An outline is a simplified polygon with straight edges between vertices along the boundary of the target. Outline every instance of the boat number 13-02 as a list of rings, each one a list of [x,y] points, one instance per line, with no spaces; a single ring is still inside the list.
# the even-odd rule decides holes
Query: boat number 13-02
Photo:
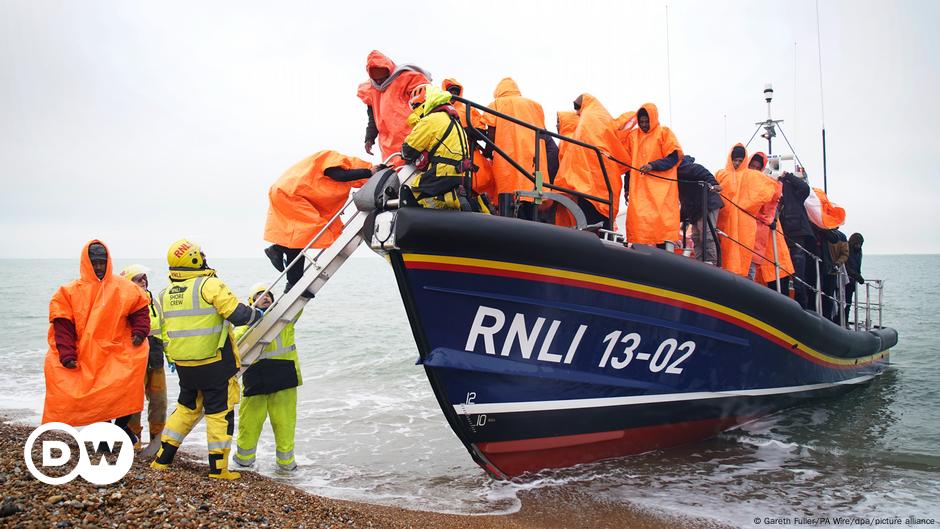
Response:
[[[608,364],[613,368],[618,370],[627,367],[634,359],[638,361],[648,361],[649,370],[654,373],[664,371],[668,374],[681,374],[683,369],[679,366],[694,353],[696,344],[692,341],[686,341],[680,345],[676,339],[670,338],[663,341],[652,355],[647,352],[636,352],[641,342],[641,336],[637,333],[626,334],[618,330],[608,334],[603,341],[607,346],[598,366],[605,369]],[[617,348],[618,344],[622,344],[623,348]]]

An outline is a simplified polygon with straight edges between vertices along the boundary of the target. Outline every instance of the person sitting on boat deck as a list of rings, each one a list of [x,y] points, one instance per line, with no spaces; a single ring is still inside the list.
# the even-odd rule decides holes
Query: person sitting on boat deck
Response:
[[[535,160],[535,132],[531,130],[489,113],[484,113],[482,119],[487,128],[487,137],[521,167],[534,176]],[[521,95],[518,85],[512,78],[506,77],[499,82],[493,93],[494,100],[487,106],[491,109],[543,129],[545,128],[543,108],[540,104]],[[501,155],[488,146],[487,152],[492,158],[492,167],[495,184],[496,200],[501,200],[500,195],[521,190],[530,191],[534,189],[534,183],[530,180]],[[536,210],[530,198],[522,198],[518,214],[519,218],[536,219]],[[549,169],[547,151],[544,140],[539,153],[539,170],[544,173]]]
[[[161,434],[166,422],[167,414],[167,396],[166,375],[164,369],[164,346],[161,336],[161,326],[162,311],[159,306],[159,301],[154,298],[149,288],[148,268],[138,264],[126,266],[119,275],[131,281],[143,290],[149,302],[148,310],[150,326],[149,334],[147,338],[149,345],[149,355],[144,378],[144,389],[147,403],[149,434],[150,440],[147,449],[155,452],[160,443]],[[142,430],[141,411],[132,415],[129,422],[129,427],[142,442]]]
[[[326,248],[335,241],[342,232],[342,222],[329,222],[341,210],[349,195],[350,190],[363,184],[379,166],[373,167],[369,162],[331,150],[322,150],[304,159],[285,172],[269,189],[269,206],[263,239],[274,244],[263,251],[276,269],[282,271],[299,256],[301,252],[321,230],[325,230],[310,247],[314,248]],[[287,271],[286,292],[302,277],[305,264],[303,259],[298,259]]]
[[[636,114],[639,130],[632,137],[626,162],[639,169],[636,175],[626,172],[624,190],[627,203],[626,236],[628,242],[666,247],[666,241],[673,241],[676,237],[680,222],[680,209],[677,179],[677,167],[683,155],[680,144],[671,130],[659,122],[658,109],[654,103],[646,103],[638,109]]]
[[[795,299],[804,309],[816,307],[806,285],[815,285],[815,279],[811,281],[810,267],[814,275],[815,265],[806,254],[815,246],[815,236],[804,203],[810,192],[810,188],[805,178],[799,174],[784,172],[780,178],[783,187],[780,205],[779,222],[786,240],[787,248],[793,267],[794,280]]]
[[[692,238],[695,250],[693,255],[695,259],[701,259],[703,252],[706,263],[715,265],[718,261],[716,244],[712,229],[717,230],[717,220],[719,211],[724,205],[719,194],[721,189],[712,173],[703,166],[695,162],[695,158],[689,155],[684,155],[679,165],[677,172],[680,206],[680,219],[683,225],[692,225]],[[702,214],[702,185],[709,186],[706,203],[707,211],[707,219]],[[701,248],[703,232],[705,236],[705,247]]]
[[[764,204],[758,212],[757,228],[754,248],[755,252],[752,256],[751,269],[749,273],[755,281],[775,290],[778,274],[780,278],[780,291],[786,295],[789,291],[789,281],[792,270],[792,262],[776,217],[782,192],[782,185],[775,177],[764,172],[767,162],[767,156],[762,152],[757,152],[750,158],[749,169],[759,172],[771,181],[775,188],[775,192],[771,200]],[[774,234],[775,240],[771,239],[771,224],[775,227]],[[776,243],[776,256],[774,246]]]
[[[865,281],[861,273],[862,258],[863,256],[862,248],[864,241],[862,234],[855,232],[848,238],[849,255],[845,265],[849,280],[845,287],[845,309],[846,317],[848,317],[856,289],[856,284],[864,284]],[[857,320],[858,316],[856,313],[855,317]]]
[[[455,109],[466,134],[472,154],[473,167],[472,184],[473,191],[480,195],[486,195],[491,202],[496,200],[495,184],[490,160],[485,157],[484,150],[477,142],[485,132],[481,113],[476,108],[470,107],[471,123],[467,123],[466,105],[458,101],[452,101],[451,103]],[[456,79],[448,78],[443,81],[441,88],[456,96],[463,96],[464,87]]]
[[[368,120],[364,147],[367,154],[373,154],[374,142],[378,139],[383,161],[396,152],[411,128],[406,119],[411,111],[408,105],[411,91],[418,85],[430,83],[431,74],[416,65],[407,64],[398,66],[389,58],[377,50],[373,50],[368,56],[365,67],[370,80],[359,84],[357,95],[367,107]],[[394,160],[389,163],[398,164],[400,160]]]
[[[756,221],[755,217],[762,206],[772,200],[776,189],[773,183],[760,172],[750,169],[746,163],[747,153],[743,144],[738,143],[730,150],[725,168],[716,173],[716,179],[722,190],[721,195],[725,203],[718,216],[718,226],[721,236],[722,268],[748,278],[754,248],[756,233]]]
[[[234,407],[239,399],[238,371],[240,367],[239,355],[231,329],[231,325],[251,325],[263,316],[260,311],[240,303],[231,291],[209,266],[200,245],[182,238],[170,246],[167,255],[170,285],[161,292],[160,299],[163,315],[161,336],[166,344],[166,355],[177,367],[180,388],[177,406],[169,418],[163,432],[160,448],[151,464],[154,470],[164,470],[171,464],[180,445],[199,420],[205,416],[210,478],[232,480],[240,477],[239,473],[228,471],[228,461],[234,427]]]
[[[604,229],[611,229],[610,217],[616,218],[622,184],[620,176],[622,169],[620,164],[605,157],[603,171],[595,151],[573,144],[567,150],[555,185],[604,199],[608,196],[608,180],[613,198],[611,208],[608,204],[587,199],[579,196],[573,197],[585,215],[588,225],[600,224]],[[574,105],[579,115],[577,125],[572,138],[580,142],[596,146],[603,152],[621,160],[627,158],[628,154],[619,139],[613,118],[600,101],[589,93],[584,93],[575,98]],[[567,226],[573,225],[573,220],[565,209],[559,209],[557,213],[556,224]]]
[[[414,88],[410,104],[414,110],[409,119],[413,124],[413,128],[401,146],[402,158],[423,171],[413,183],[412,188],[420,204],[426,208],[439,209],[472,209],[465,185],[465,179],[469,177],[471,166],[468,141],[455,109],[450,103],[451,94],[428,84]]]
[[[80,258],[80,278],[58,288],[49,304],[48,351],[44,362],[45,396],[42,423],[57,422],[78,426],[115,419],[115,423],[136,443],[135,435],[128,425],[131,415],[142,410],[144,397],[143,381],[147,364],[148,346],[145,342],[150,328],[147,296],[128,280],[112,274],[112,263],[108,249],[100,240],[91,240],[84,246]]]
[[[234,462],[243,467],[248,467],[255,462],[258,441],[266,418],[270,418],[275,440],[275,459],[279,468],[290,471],[297,468],[294,453],[294,443],[297,408],[297,389],[302,383],[301,374],[294,336],[294,326],[301,313],[285,326],[276,339],[264,348],[258,360],[245,370],[242,377],[243,388],[238,417],[238,432]],[[274,300],[266,284],[258,283],[252,287],[246,303],[264,312]],[[238,326],[234,332],[236,341],[248,330],[249,326]]]

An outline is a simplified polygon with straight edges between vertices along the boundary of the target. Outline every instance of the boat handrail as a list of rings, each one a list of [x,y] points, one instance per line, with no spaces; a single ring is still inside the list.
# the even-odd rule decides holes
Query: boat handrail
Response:
[[[535,132],[535,152],[533,173],[529,172],[484,134],[477,134],[473,140],[481,140],[503,158],[517,171],[527,178],[535,186],[535,190],[540,192],[543,187],[604,204],[608,205],[608,218],[609,226],[614,226],[614,200],[619,200],[619,197],[614,197],[609,175],[604,160],[605,158],[630,168],[628,164],[616,160],[596,146],[554,132],[492,109],[488,107],[459,96],[452,96],[452,100],[462,102],[465,107],[467,129],[475,129],[472,119],[471,109],[476,109],[484,113],[490,114]],[[555,185],[553,178],[549,172],[549,182],[545,183],[542,179],[539,165],[541,156],[541,140],[555,138],[590,150],[595,153],[604,178],[607,191],[607,199],[579,191]]]

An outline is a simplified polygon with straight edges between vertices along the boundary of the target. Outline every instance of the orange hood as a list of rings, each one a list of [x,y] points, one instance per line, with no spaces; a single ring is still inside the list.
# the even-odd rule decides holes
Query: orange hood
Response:
[[[729,151],[727,157],[725,169],[729,171],[735,171],[732,161],[732,153],[735,147],[740,147],[745,149],[745,153],[744,160],[741,165],[739,169],[747,169],[747,161],[749,160],[745,146],[739,142],[734,145]]]
[[[369,76],[371,69],[380,68],[386,69],[389,76],[395,71],[396,67],[395,63],[385,55],[377,50],[374,50],[367,56],[366,69],[367,76]]]
[[[574,111],[559,111],[557,114],[557,129],[559,134],[570,137],[573,136],[578,124],[579,118],[578,114]]]
[[[761,168],[758,170],[762,171],[766,168],[767,164],[767,155],[762,152],[756,152],[748,161],[748,165],[755,159],[759,159],[761,163]]]
[[[84,245],[80,259],[80,276],[82,280],[92,283],[96,283],[103,282],[109,279],[112,273],[112,263],[110,251],[106,245],[101,241],[97,239],[93,239]],[[93,243],[98,243],[105,247],[107,254],[107,268],[104,276],[100,281],[95,273],[88,253],[89,248]]]
[[[517,96],[521,96],[521,93],[516,83],[512,78],[506,77],[499,82],[493,93],[494,98]]]
[[[442,83],[441,88],[446,91],[451,87],[455,86],[459,88],[459,96],[463,96],[464,88],[462,84],[456,80],[452,78],[446,78]]]
[[[653,132],[660,124],[658,116],[658,109],[655,104],[649,102],[642,105],[639,110],[646,110],[648,115],[650,124],[649,131],[643,134],[648,134]],[[639,133],[644,133],[641,129]]]

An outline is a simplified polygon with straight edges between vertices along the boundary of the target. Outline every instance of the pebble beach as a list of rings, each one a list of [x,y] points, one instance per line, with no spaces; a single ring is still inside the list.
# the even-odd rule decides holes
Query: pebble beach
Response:
[[[207,465],[184,452],[179,453],[172,468],[164,472],[151,471],[147,461],[136,459],[130,473],[113,485],[99,486],[77,479],[67,484],[54,486],[44,484],[30,476],[23,459],[23,447],[32,427],[3,420],[0,427],[0,528],[155,528],[379,528],[402,529],[446,528],[463,529],[608,528],[721,527],[704,521],[673,517],[615,506],[596,505],[571,497],[545,496],[524,500],[522,511],[504,516],[457,515],[437,513],[323,498],[252,472],[243,472],[238,481],[215,481],[206,477]]]

